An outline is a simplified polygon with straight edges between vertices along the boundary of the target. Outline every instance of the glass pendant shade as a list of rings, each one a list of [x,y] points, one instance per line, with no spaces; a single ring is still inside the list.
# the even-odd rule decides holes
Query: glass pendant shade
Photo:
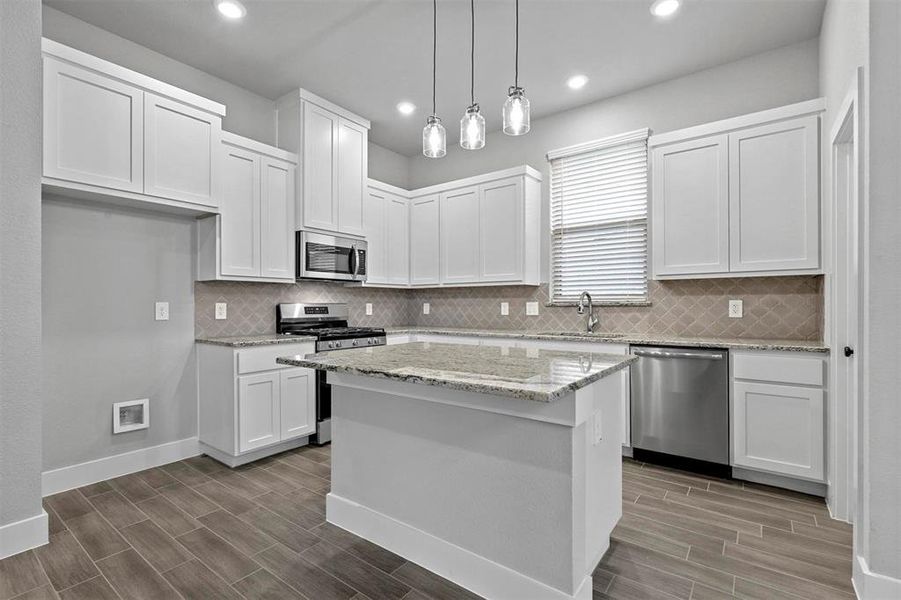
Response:
[[[516,136],[526,134],[530,129],[530,107],[528,99],[525,97],[523,89],[518,87],[510,87],[508,93],[508,97],[503,107],[503,130],[506,135]]]
[[[433,115],[427,119],[427,123],[423,130],[422,140],[424,156],[431,158],[440,158],[446,155],[446,132],[439,117]]]
[[[460,144],[462,148],[470,150],[475,150],[483,148],[485,144],[486,128],[485,119],[481,114],[478,104],[472,104],[466,111],[460,122]]]

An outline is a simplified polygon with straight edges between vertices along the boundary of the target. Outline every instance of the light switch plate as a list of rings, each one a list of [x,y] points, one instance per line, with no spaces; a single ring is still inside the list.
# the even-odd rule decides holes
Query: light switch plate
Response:
[[[422,304],[422,313],[425,315],[429,315],[430,313],[430,304],[427,302]]]
[[[169,302],[155,302],[155,320],[162,321],[169,320]]]
[[[539,309],[538,302],[526,302],[526,315],[531,316],[537,316],[539,313]]]
[[[743,318],[743,300],[729,300],[728,316],[731,318]]]
[[[227,319],[227,303],[221,302],[217,302],[215,305],[215,320],[222,320]]]
[[[500,314],[503,316],[508,316],[509,314],[509,303],[507,302],[501,302],[500,307]]]
[[[373,307],[372,303],[366,303],[365,306],[365,314],[370,317],[373,313]]]

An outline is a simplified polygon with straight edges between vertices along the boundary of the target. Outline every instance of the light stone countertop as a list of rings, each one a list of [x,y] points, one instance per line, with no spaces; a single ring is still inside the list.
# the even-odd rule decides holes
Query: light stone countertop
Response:
[[[550,350],[467,345],[448,343],[413,342],[403,344],[282,357],[276,360],[281,364],[443,387],[465,391],[510,397],[539,402],[553,402],[568,393],[577,390],[626,367],[636,360],[637,356]]]
[[[746,338],[684,337],[660,335],[599,332],[595,333],[507,330],[486,330],[455,328],[413,327],[386,327],[386,334],[435,334],[439,335],[485,337],[581,342],[590,342],[620,344],[635,344],[690,347],[706,347],[754,350],[809,352],[828,353],[830,348],[820,341],[756,339]]]
[[[263,335],[220,337],[203,337],[195,338],[196,343],[233,347],[238,348],[270,345],[277,344],[307,343],[316,341],[316,337],[312,336],[289,335],[275,334],[261,334]]]

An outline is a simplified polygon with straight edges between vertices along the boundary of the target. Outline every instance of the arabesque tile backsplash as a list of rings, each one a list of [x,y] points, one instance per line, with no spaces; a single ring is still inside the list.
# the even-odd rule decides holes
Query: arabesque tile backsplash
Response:
[[[348,287],[339,283],[266,284],[262,283],[198,282],[195,286],[195,332],[197,336],[249,335],[275,332],[275,304],[283,302],[347,302],[350,310],[350,322],[355,325],[388,326],[405,325],[509,330],[558,331],[578,331],[585,322],[572,306],[546,306],[549,287],[509,286],[406,290]],[[806,340],[821,340],[823,327],[823,278],[818,276],[649,281],[650,306],[603,306],[596,308],[600,321],[596,331],[699,337],[727,337]],[[744,317],[737,319],[727,317],[729,299],[743,299]],[[215,302],[228,302],[228,319],[218,321],[213,318]],[[539,301],[539,316],[525,316],[525,304],[529,301]],[[500,316],[500,304],[503,300],[510,304],[510,316]],[[366,302],[373,303],[373,315],[365,316]],[[423,302],[430,303],[430,315],[422,315]]]

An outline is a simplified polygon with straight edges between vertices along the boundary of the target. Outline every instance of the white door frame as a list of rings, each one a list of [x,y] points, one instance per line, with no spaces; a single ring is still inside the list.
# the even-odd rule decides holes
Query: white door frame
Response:
[[[830,257],[831,267],[827,274],[827,303],[826,334],[830,346],[829,393],[827,424],[827,503],[833,518],[852,523],[855,512],[857,480],[857,408],[861,395],[863,357],[860,356],[862,333],[862,259],[863,253],[861,227],[863,223],[861,202],[864,179],[861,159],[861,114],[863,86],[863,70],[859,67],[853,78],[845,98],[836,114],[830,133],[829,158],[831,165],[830,191],[831,237]],[[849,358],[844,355],[844,346],[853,347],[855,354]]]

